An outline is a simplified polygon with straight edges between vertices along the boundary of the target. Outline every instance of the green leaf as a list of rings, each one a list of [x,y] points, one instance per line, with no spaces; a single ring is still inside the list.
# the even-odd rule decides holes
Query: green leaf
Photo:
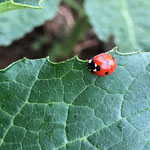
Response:
[[[34,0],[30,1],[26,0],[0,0],[0,14],[4,12],[16,9],[31,8],[40,8],[40,7],[39,5],[41,1],[39,0]]]
[[[29,9],[21,10],[16,10],[9,12],[4,13],[0,15],[0,45],[7,45],[11,44],[14,40],[20,39],[22,37],[27,33],[31,32],[34,28],[43,24],[46,20],[50,20],[51,19],[55,16],[60,0],[44,0],[44,2],[42,2],[43,9],[37,9],[33,10]]]
[[[148,0],[113,0],[85,0],[85,4],[84,4],[86,12],[89,17],[89,19],[97,35],[101,40],[108,41],[108,39],[112,34],[114,37],[115,43],[118,45],[121,51],[128,51],[137,50],[150,51],[150,35],[149,37],[150,31],[150,1]]]
[[[126,55],[121,55],[113,51],[112,54],[116,59],[118,64],[116,71],[112,75],[104,77],[98,77],[89,72],[86,67],[87,62],[80,60],[76,57],[58,64],[50,62],[46,59],[32,60],[24,59],[17,62],[5,69],[0,71],[0,144],[0,150],[29,150],[33,149],[40,150],[109,150],[149,150],[150,146],[150,73],[150,53],[141,53]]]

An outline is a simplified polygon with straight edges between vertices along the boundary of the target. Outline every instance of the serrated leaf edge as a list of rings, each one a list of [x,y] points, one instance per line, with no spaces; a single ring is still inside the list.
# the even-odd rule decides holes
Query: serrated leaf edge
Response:
[[[52,64],[62,64],[74,59],[76,59],[81,62],[83,63],[86,62],[84,63],[88,62],[88,60],[84,60],[80,59],[76,54],[75,56],[71,58],[64,61],[58,62],[52,62],[49,58],[49,56],[48,56],[45,58],[33,59],[29,59],[25,57],[16,61],[9,65],[5,68],[4,69],[0,69],[0,72],[4,71],[10,68],[14,65],[22,61],[26,60],[30,61],[34,60],[38,60],[45,59]],[[139,54],[146,53],[150,53],[150,52],[142,52],[138,51],[127,53],[123,53],[119,52],[117,47],[116,47],[111,50],[107,52],[109,53],[113,53],[121,56],[124,55],[124,56],[131,55]]]

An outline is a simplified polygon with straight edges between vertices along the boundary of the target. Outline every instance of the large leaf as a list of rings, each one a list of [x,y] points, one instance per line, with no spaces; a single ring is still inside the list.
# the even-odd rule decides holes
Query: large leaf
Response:
[[[105,77],[97,77],[90,73],[86,68],[86,62],[80,60],[76,57],[64,62],[56,64],[50,62],[46,59],[33,60],[23,59],[13,64],[0,72],[0,150],[63,150],[146,150],[150,150],[150,64],[150,53],[145,53],[129,55],[120,55],[115,52],[111,53],[116,59],[118,63],[117,69],[112,75]]]
[[[12,10],[16,9],[31,8],[40,8],[39,5],[39,3],[42,1],[38,0],[34,0],[30,1],[26,0],[12,0],[14,1],[10,0],[0,0],[0,13],[1,13]]]
[[[85,0],[85,9],[91,23],[94,29],[98,36],[101,40],[107,41],[110,35],[113,35],[115,39],[115,43],[119,46],[120,50],[125,51],[138,50],[140,49],[144,51],[150,51],[150,18],[150,1],[148,0],[113,0]]]
[[[51,19],[55,16],[60,0],[44,0],[44,2],[42,2],[43,9],[29,10],[31,9],[20,10],[16,10],[9,12],[4,13],[0,15],[0,45],[8,45],[12,43],[13,41],[18,39],[22,37],[27,33],[33,30],[33,28],[42,24],[47,20]]]

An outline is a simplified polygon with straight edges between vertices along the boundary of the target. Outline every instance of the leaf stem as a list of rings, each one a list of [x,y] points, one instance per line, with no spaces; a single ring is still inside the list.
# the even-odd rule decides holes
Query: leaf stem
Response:
[[[65,3],[78,12],[78,13],[81,17],[84,16],[85,16],[85,14],[84,9],[79,5],[80,4],[73,0],[63,0]]]
[[[72,30],[72,31],[69,36],[65,39],[63,43],[57,43],[55,44],[53,49],[52,50],[49,55],[51,61],[55,61],[57,58],[61,58],[61,59],[66,57],[72,53],[74,48],[79,41],[83,36],[89,27],[89,25],[88,20],[86,16],[82,17],[80,17],[77,21]]]

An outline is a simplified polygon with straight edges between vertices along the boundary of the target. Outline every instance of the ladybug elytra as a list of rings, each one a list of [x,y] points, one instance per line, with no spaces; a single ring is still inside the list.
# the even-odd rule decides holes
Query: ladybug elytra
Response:
[[[94,75],[101,76],[107,76],[113,73],[115,70],[117,66],[117,63],[113,56],[110,56],[112,55],[105,53],[101,53],[103,54],[99,54],[95,56],[91,59],[89,61],[87,65],[90,70]]]

